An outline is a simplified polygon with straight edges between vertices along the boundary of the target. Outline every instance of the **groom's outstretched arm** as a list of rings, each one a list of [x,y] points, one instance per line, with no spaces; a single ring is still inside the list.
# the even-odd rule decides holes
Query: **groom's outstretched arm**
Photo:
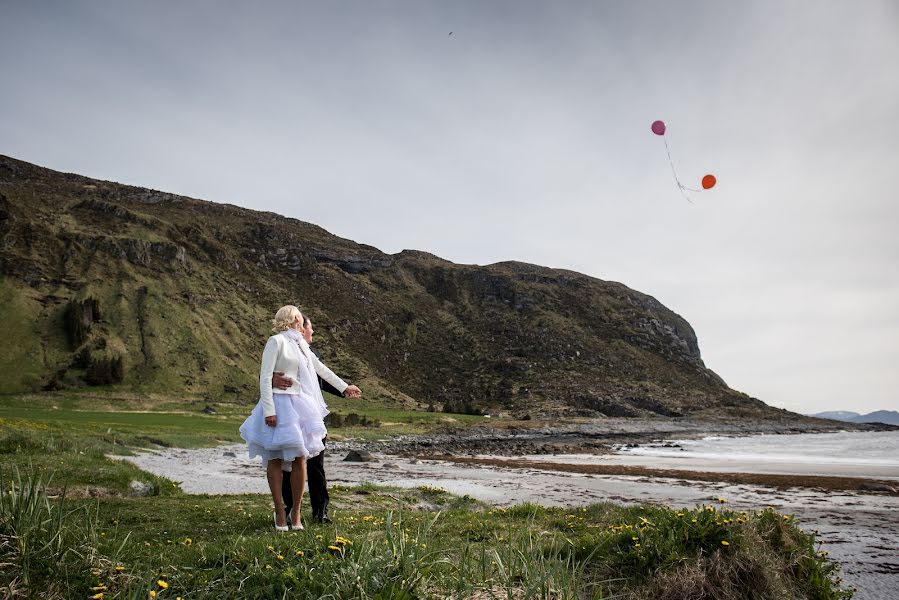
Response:
[[[326,391],[349,398],[360,398],[362,394],[361,389],[354,385],[347,384],[324,364],[322,363],[317,354],[313,350],[312,355],[313,364],[321,382],[323,382],[329,389],[322,385],[322,390]]]
[[[322,391],[338,396],[343,396],[349,398],[360,398],[362,394],[361,389],[354,385],[347,385],[342,391],[320,376],[319,377],[319,383]],[[282,389],[287,389],[292,386],[293,380],[280,372],[273,372],[272,383],[273,388]]]
[[[319,382],[322,392],[326,392],[337,396],[341,396],[345,394],[330,383],[319,377]],[[348,389],[353,386],[348,386],[347,389]]]

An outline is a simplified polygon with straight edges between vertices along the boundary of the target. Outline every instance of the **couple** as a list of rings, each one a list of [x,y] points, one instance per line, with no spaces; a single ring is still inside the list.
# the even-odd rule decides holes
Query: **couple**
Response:
[[[260,374],[260,399],[253,411],[240,428],[241,435],[248,445],[250,459],[259,456],[266,467],[268,481],[274,504],[273,520],[276,530],[303,529],[300,513],[300,506],[306,482],[307,458],[310,466],[310,491],[313,507],[313,516],[319,521],[329,521],[326,514],[327,496],[323,459],[324,439],[327,434],[323,419],[329,414],[320,386],[324,383],[334,391],[347,397],[357,398],[361,396],[360,388],[345,383],[321,362],[309,346],[313,332],[311,321],[302,315],[297,307],[288,305],[280,308],[272,321],[275,334],[268,339],[263,353]]]

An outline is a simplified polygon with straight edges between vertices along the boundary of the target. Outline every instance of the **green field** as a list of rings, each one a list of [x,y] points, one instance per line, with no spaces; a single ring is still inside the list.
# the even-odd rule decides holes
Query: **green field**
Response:
[[[819,549],[814,535],[800,530],[789,517],[772,512],[735,513],[720,505],[681,511],[649,506],[622,507],[609,504],[553,509],[528,504],[501,510],[430,487],[404,490],[367,486],[332,489],[334,526],[308,525],[307,531],[279,534],[272,531],[270,500],[266,495],[189,496],[175,484],[108,457],[152,445],[198,446],[234,440],[246,407],[217,407],[217,415],[202,414],[199,409],[139,412],[139,402],[111,401],[118,410],[81,410],[84,400],[59,397],[37,398],[5,398],[0,414],[0,596],[14,598],[358,598],[363,599],[466,598],[745,598],[748,589],[754,598],[848,598],[835,582],[836,568]],[[439,427],[445,415],[382,410],[368,406],[369,415],[387,423],[378,434]],[[153,495],[137,498],[126,495],[132,479],[153,484]]]

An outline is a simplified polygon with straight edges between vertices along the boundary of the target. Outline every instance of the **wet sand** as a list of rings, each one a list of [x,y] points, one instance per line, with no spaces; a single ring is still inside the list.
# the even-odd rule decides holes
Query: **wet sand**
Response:
[[[737,459],[729,457],[666,456],[631,454],[618,454],[591,455],[583,454],[530,455],[519,457],[525,460],[542,461],[551,461],[557,463],[628,466],[649,466],[660,469],[721,473],[734,472],[779,475],[796,475],[818,477],[842,477],[875,479],[894,486],[899,485],[899,466],[887,465],[874,465],[861,463],[821,461],[814,463],[785,460],[773,461],[761,458],[755,459]]]
[[[767,473],[763,467],[761,472],[726,472],[722,467],[714,471],[698,471],[681,468],[663,469],[644,466],[646,458],[605,455],[598,456],[582,455],[564,456],[532,456],[513,459],[485,456],[463,457],[423,457],[463,464],[480,464],[522,469],[536,468],[558,472],[662,478],[767,486],[779,489],[798,488],[809,488],[833,491],[851,491],[868,492],[899,496],[899,492],[896,488],[897,482],[891,479],[878,479],[861,477],[773,473]],[[634,464],[616,464],[618,457]],[[876,490],[882,486],[893,488],[892,492]]]
[[[587,473],[559,468],[558,464],[541,464],[534,460],[519,460],[520,464],[498,464],[498,457],[454,458],[450,461],[379,455],[376,463],[353,463],[341,461],[345,453],[334,443],[325,459],[330,484],[353,485],[366,482],[403,487],[437,486],[459,495],[465,494],[500,507],[527,501],[548,505],[581,505],[604,501],[623,503],[654,503],[677,507],[688,507],[726,497],[731,508],[738,510],[755,510],[771,506],[781,512],[795,515],[804,529],[819,529],[826,550],[842,565],[845,582],[859,588],[858,600],[887,600],[896,597],[899,578],[899,496],[864,494],[835,487],[786,487],[782,489],[741,480],[728,480],[719,473],[700,481],[647,473]],[[166,449],[124,458],[145,470],[178,481],[187,493],[202,494],[268,493],[262,465],[247,459],[244,445],[192,450]]]

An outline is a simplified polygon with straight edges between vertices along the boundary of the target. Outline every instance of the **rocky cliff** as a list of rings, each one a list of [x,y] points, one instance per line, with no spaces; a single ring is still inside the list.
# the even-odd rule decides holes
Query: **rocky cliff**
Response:
[[[622,285],[573,272],[514,262],[480,266],[454,264],[424,252],[405,251],[392,255],[335,236],[314,225],[277,215],[56,172],[0,155],[0,318],[5,347],[0,355],[0,389],[8,393],[44,389],[79,389],[91,384],[106,389],[192,398],[253,399],[259,355],[268,333],[268,320],[280,304],[294,303],[314,318],[318,348],[336,371],[367,386],[370,395],[421,407],[451,405],[498,410],[625,416],[679,415],[762,416],[782,413],[731,389],[703,364],[696,335],[689,323],[653,298]]]

